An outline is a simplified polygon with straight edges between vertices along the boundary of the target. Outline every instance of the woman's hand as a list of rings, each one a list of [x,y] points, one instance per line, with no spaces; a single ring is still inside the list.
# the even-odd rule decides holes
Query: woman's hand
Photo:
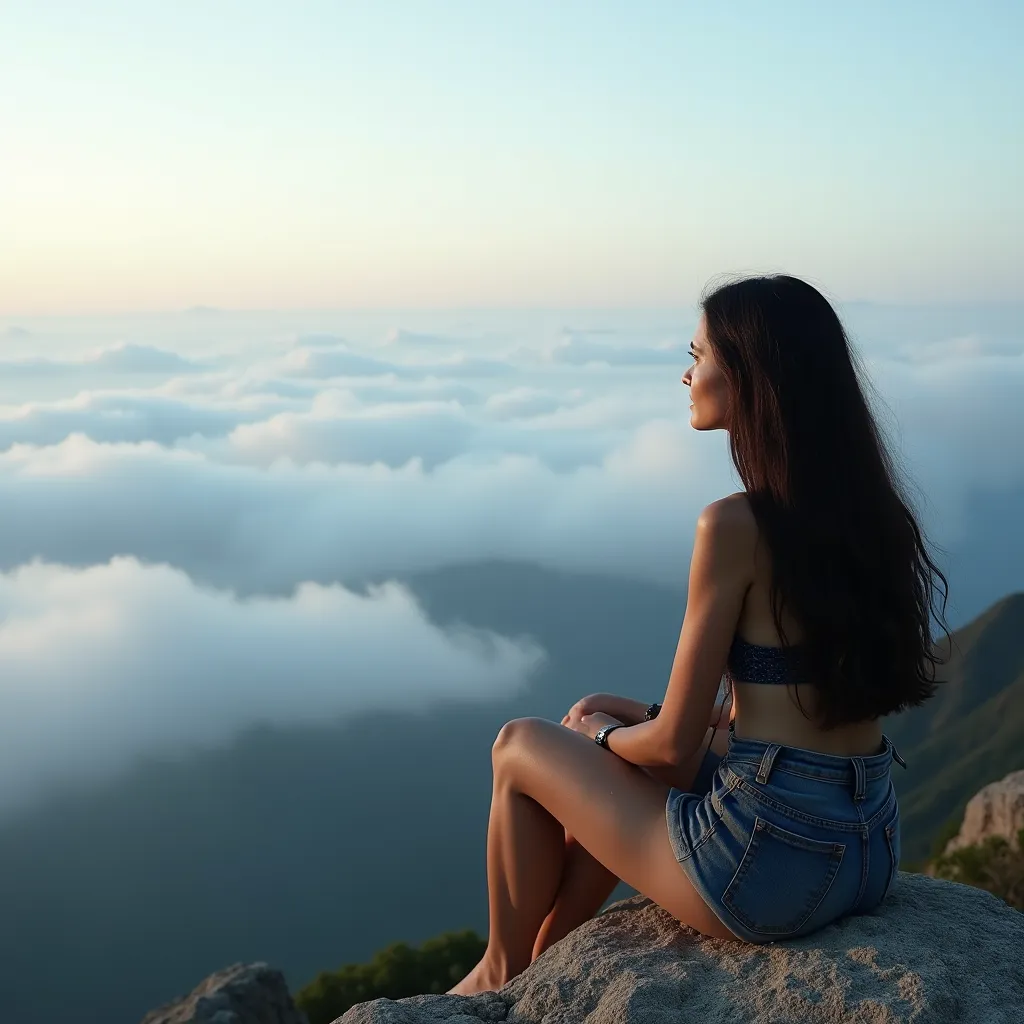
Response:
[[[607,714],[596,712],[592,714],[580,716],[569,728],[593,740],[599,730],[606,725],[624,725],[627,724]]]
[[[611,716],[624,725],[635,725],[643,720],[648,705],[636,700],[607,693],[595,693],[587,696],[576,702],[563,718],[561,724],[574,730],[580,719],[584,716],[600,713]]]

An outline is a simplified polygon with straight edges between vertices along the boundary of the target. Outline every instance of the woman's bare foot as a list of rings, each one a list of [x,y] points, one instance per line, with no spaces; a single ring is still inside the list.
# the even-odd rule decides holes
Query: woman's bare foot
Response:
[[[496,991],[505,985],[509,979],[504,977],[503,973],[491,966],[485,957],[460,982],[448,990],[446,994],[469,995],[487,991]]]

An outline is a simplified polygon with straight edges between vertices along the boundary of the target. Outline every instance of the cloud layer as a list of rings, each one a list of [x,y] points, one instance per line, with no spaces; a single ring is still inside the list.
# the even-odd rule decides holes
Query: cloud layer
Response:
[[[541,655],[525,641],[444,635],[427,623],[406,592],[392,586],[367,597],[343,588],[467,560],[498,557],[685,585],[695,520],[704,504],[739,488],[724,434],[692,431],[680,378],[694,318],[667,314],[421,314],[398,323],[384,315],[238,314],[2,324],[9,365],[37,367],[0,376],[0,583],[5,617],[0,630],[0,694],[14,711],[6,717],[0,807],[51,782],[117,770],[136,755],[225,741],[254,720],[297,721],[354,710],[370,691],[416,703],[455,693],[485,697],[519,686]],[[1024,406],[1024,309],[930,310],[864,306],[846,310],[852,337],[881,396],[879,418],[912,479],[927,535],[951,551],[954,620],[957,594],[971,595],[965,615],[1002,596],[1008,580],[1024,590],[1024,545],[1011,530],[996,548],[971,527],[986,502],[1024,505]],[[73,740],[79,733],[102,738],[94,748]]]
[[[0,812],[12,808],[52,783],[89,781],[126,767],[134,758],[175,756],[189,748],[224,743],[244,728],[259,723],[313,723],[372,709],[420,709],[439,699],[486,700],[517,690],[541,662],[544,654],[528,638],[513,640],[469,629],[442,631],[429,622],[407,590],[393,582],[356,594],[338,585],[301,584],[289,596],[239,598],[231,592],[198,586],[181,570],[122,557],[81,570],[36,561],[0,577],[0,674],[5,712],[0,721]]]

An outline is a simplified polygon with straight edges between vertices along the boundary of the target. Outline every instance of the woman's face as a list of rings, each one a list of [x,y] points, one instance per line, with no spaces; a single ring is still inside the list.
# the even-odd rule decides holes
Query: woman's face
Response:
[[[729,398],[728,386],[724,376],[715,361],[714,353],[707,339],[705,319],[701,316],[691,342],[690,353],[694,361],[682,377],[682,382],[690,388],[690,423],[693,428],[699,430],[725,429],[727,425]]]

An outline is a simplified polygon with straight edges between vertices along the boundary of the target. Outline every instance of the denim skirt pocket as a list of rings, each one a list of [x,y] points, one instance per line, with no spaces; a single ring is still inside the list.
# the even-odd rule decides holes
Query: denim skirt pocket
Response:
[[[843,843],[821,841],[796,834],[757,816],[744,854],[722,897],[722,904],[751,932],[766,936],[786,936],[799,932],[825,897],[837,875],[846,847]]]

